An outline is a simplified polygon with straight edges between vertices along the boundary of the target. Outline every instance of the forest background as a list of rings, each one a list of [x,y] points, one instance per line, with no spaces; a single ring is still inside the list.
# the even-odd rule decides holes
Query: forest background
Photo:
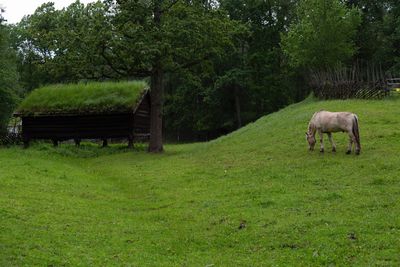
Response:
[[[52,3],[42,4],[32,15],[26,16],[17,24],[10,25],[0,16],[0,128],[4,131],[12,112],[20,100],[34,89],[47,84],[77,82],[145,79],[153,86],[158,85],[160,111],[163,117],[164,138],[173,141],[198,141],[209,140],[232,131],[278,109],[302,100],[312,92],[308,82],[309,71],[352,65],[359,61],[377,65],[386,72],[400,73],[400,2],[393,0],[351,0],[347,1],[331,0],[227,0],[213,1],[156,0],[150,1],[106,0],[84,5],[78,1],[61,10],[57,10]]]

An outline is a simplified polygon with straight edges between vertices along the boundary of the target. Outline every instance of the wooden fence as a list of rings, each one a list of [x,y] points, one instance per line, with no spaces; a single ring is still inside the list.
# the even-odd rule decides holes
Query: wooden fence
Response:
[[[388,89],[390,89],[391,90],[400,88],[400,78],[389,78],[387,79],[387,83]]]
[[[365,64],[356,64],[351,67],[338,67],[328,70],[312,71],[309,76],[309,84],[313,89],[316,96],[322,99],[337,99],[360,98],[364,99],[377,98],[381,98],[388,95],[393,87],[400,85],[400,78],[395,78],[389,73],[383,71],[381,67],[376,67],[375,65]]]

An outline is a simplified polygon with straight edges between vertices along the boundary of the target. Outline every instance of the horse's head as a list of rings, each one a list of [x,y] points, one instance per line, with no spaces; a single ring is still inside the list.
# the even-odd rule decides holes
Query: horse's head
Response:
[[[309,145],[309,150],[312,151],[314,150],[314,147],[316,143],[315,135],[311,133],[307,132],[306,133],[306,139]]]

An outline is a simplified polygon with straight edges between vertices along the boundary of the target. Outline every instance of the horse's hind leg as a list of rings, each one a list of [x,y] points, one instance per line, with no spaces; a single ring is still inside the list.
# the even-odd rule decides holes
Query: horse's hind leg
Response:
[[[360,154],[360,149],[361,151],[360,146],[358,142],[355,142],[355,148],[356,146],[355,150],[355,154],[358,155]]]
[[[332,137],[332,133],[327,133],[329,140],[332,146],[332,152],[336,152],[336,146],[334,142]]]
[[[324,152],[324,147],[323,138],[323,134],[321,130],[318,130],[318,132],[320,139],[320,152]]]
[[[346,152],[346,154],[351,154],[353,143],[355,142],[355,138],[353,134],[351,133],[349,133],[349,143],[348,148]]]

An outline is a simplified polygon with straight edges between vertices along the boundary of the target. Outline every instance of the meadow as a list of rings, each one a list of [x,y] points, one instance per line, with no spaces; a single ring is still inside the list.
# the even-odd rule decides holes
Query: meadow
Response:
[[[319,265],[358,266],[400,266],[400,98],[392,97],[383,100],[316,101],[309,99],[267,116],[231,134],[207,143],[176,145],[165,145],[166,152],[160,155],[148,154],[142,145],[132,152],[118,145],[102,149],[89,143],[80,148],[65,144],[55,149],[47,144],[37,144],[26,150],[19,147],[0,148],[0,266],[256,266],[315,266]],[[313,113],[323,108],[332,111],[349,111],[357,113],[359,119],[362,150],[360,156],[345,154],[348,138],[344,133],[334,134],[338,152],[332,153],[326,136],[325,153],[309,152],[305,139],[307,124]]]

